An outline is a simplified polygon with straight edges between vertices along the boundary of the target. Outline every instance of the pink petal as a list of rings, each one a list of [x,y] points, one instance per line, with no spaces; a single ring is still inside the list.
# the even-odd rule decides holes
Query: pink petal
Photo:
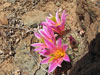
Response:
[[[48,49],[49,48],[51,50],[55,49],[56,48],[54,44],[49,41],[45,39],[45,43]]]
[[[62,22],[65,18],[66,16],[65,13],[65,9],[62,14],[61,18]]]
[[[35,32],[34,33],[35,37],[38,37],[36,38],[41,39],[42,38],[40,34]]]
[[[44,48],[35,48],[34,51],[40,51]]]
[[[44,25],[47,26],[47,22],[44,22],[40,23],[40,25]]]
[[[66,21],[66,17],[65,10],[64,10],[61,17],[61,24],[64,25],[65,25]]]
[[[46,57],[48,58],[44,58],[41,62],[41,64],[47,64],[49,61],[51,57]]]
[[[61,47],[62,43],[62,41],[60,37],[57,41],[57,46],[60,47]]]
[[[54,24],[56,23],[51,20],[47,18],[46,19],[46,23],[47,21],[48,25],[53,26],[51,25],[56,25]]]
[[[49,68],[48,73],[49,71],[49,73],[54,71],[58,65],[56,60],[55,60],[51,62]]]
[[[65,25],[66,24],[62,24],[57,27],[61,30],[59,31],[64,31]]]
[[[54,33],[52,29],[50,28],[52,27],[47,26],[48,31],[51,36],[54,37]]]
[[[58,28],[54,26],[50,26],[55,32],[59,33],[59,29]]]
[[[64,58],[64,60],[70,62],[70,59],[68,55],[66,54]]]
[[[68,45],[64,44],[63,47],[62,47],[64,51],[66,51],[68,47]]]
[[[43,31],[48,37],[49,38],[53,39],[52,38],[51,32],[53,31],[49,31],[49,28],[51,27],[47,26],[43,26]]]
[[[30,45],[34,47],[39,46],[44,46],[44,47],[46,46],[42,43],[35,43]]]
[[[47,56],[44,54],[48,51],[44,49],[40,51],[39,54],[43,56]]]
[[[44,56],[47,56],[51,54],[52,52],[49,51],[51,50],[45,50],[46,52],[45,51]]]
[[[61,63],[63,62],[63,58],[59,58],[58,61],[58,66],[61,67]]]
[[[49,38],[45,32],[44,33],[43,29],[40,29],[39,32],[45,39],[48,39]]]
[[[56,18],[58,24],[60,21],[58,14],[58,12],[56,12]]]

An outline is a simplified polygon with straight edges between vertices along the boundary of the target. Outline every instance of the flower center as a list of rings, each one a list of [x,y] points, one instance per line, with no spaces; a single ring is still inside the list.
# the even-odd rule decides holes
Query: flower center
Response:
[[[50,55],[51,56],[55,59],[57,59],[63,57],[64,57],[65,54],[64,51],[60,50],[57,50],[55,53]]]
[[[63,51],[59,50],[58,49],[55,53],[55,59],[63,57],[65,55]]]
[[[50,55],[51,56],[52,56],[50,60],[48,61],[51,62],[52,60],[56,60],[65,56],[65,52],[59,49],[57,51]]]
[[[47,39],[51,42],[54,42],[50,39]]]
[[[56,26],[62,25],[60,23],[56,23]]]

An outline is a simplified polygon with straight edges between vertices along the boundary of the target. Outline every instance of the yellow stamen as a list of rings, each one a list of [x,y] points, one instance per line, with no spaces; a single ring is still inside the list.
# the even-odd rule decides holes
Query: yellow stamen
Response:
[[[58,49],[55,53],[55,57],[56,59],[59,58],[63,57],[65,54],[63,51],[59,50]]]
[[[49,40],[50,42],[54,42],[50,39]]]
[[[54,54],[49,55],[53,57],[50,59],[50,61],[54,59],[56,60],[57,59],[65,56],[65,52],[63,50],[62,52],[62,48],[61,50],[56,50],[58,51],[54,52]]]

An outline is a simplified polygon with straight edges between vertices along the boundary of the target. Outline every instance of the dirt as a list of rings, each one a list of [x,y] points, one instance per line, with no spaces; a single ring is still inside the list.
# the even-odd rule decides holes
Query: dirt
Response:
[[[38,38],[37,40],[34,36],[34,32],[37,32],[41,27],[38,25],[43,21],[45,21],[45,18],[50,14],[56,15],[55,14],[55,12],[58,10],[60,13],[64,10],[66,10],[67,15],[66,28],[65,27],[66,30],[69,29],[71,30],[68,34],[64,35],[63,39],[63,43],[67,43],[69,45],[68,50],[67,52],[70,57],[71,61],[71,63],[69,63],[63,62],[62,65],[64,67],[60,68],[58,67],[55,72],[56,73],[50,73],[54,75],[100,75],[100,66],[99,68],[100,62],[100,46],[99,48],[100,42],[99,44],[100,38],[100,1],[98,0],[0,0],[0,75],[37,75],[42,74],[40,75],[45,75],[49,74],[47,72],[48,65],[40,65],[40,63],[41,57],[33,50],[35,49],[30,46],[33,43],[38,42]],[[71,34],[75,39],[77,43],[77,47],[76,48],[72,48],[72,46],[70,45],[68,37],[70,36]]]

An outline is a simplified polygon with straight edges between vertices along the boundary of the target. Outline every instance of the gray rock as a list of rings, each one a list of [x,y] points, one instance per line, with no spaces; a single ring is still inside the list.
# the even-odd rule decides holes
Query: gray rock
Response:
[[[47,16],[47,13],[39,10],[33,10],[35,11],[31,11],[26,13],[22,16],[22,20],[24,23],[24,25],[31,26],[32,25],[39,24],[43,21],[44,21]]]
[[[15,3],[17,1],[15,0],[6,0],[11,3]]]
[[[40,75],[46,75],[47,71],[48,73],[47,67],[48,69],[48,65],[44,64],[42,64],[39,70],[36,71],[36,75],[42,74]]]
[[[57,1],[56,6],[58,6],[58,8],[61,4],[61,3]]]
[[[16,64],[18,68],[19,67],[22,71],[23,73],[21,74],[28,73],[29,75],[33,75],[38,68],[37,62],[33,60],[35,59],[39,59],[35,57],[33,57],[31,56],[29,51],[26,49],[22,50],[17,50],[14,60],[14,64]]]
[[[39,67],[39,65],[38,65],[40,61],[39,56],[39,55],[34,52],[31,52],[35,55],[33,57],[30,52],[30,47],[25,48],[27,47],[23,48],[24,45],[25,47],[25,44],[29,46],[30,46],[30,42],[29,42],[31,38],[31,36],[30,36],[28,37],[23,40],[21,40],[18,46],[15,51],[16,51],[16,53],[14,59],[14,64],[21,70],[21,74],[24,75],[34,75],[34,74]],[[38,64],[37,65],[37,63],[38,63]]]

